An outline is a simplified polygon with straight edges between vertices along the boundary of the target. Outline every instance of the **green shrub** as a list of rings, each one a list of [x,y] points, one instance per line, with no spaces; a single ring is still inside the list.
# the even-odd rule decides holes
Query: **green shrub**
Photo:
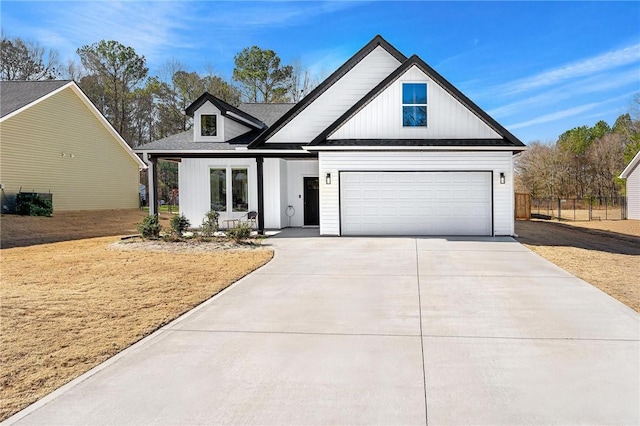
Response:
[[[206,237],[211,237],[219,230],[218,226],[219,212],[212,210],[206,213],[201,228],[201,234]]]
[[[172,235],[179,237],[181,237],[184,232],[187,231],[190,226],[190,222],[185,216],[181,214],[182,215],[175,215],[171,217],[170,222],[170,226]]]
[[[159,222],[157,215],[151,215],[143,218],[143,221],[138,225],[137,229],[141,234],[143,238],[148,239],[158,239],[162,228]]]
[[[49,199],[42,197],[37,193],[25,193],[21,192],[16,195],[15,204],[16,212],[21,215],[40,216],[52,216],[53,212],[53,207],[51,197],[48,193],[43,195]]]
[[[251,226],[247,223],[241,222],[234,227],[228,230],[226,234],[236,242],[240,242],[250,237],[251,230],[252,230]]]

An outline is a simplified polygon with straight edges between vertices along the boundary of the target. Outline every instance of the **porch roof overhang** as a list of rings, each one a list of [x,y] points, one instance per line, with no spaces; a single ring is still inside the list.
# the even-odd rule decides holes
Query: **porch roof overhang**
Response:
[[[315,158],[317,153],[308,151],[303,149],[293,150],[282,149],[276,150],[260,149],[262,150],[242,150],[183,150],[179,151],[173,150],[136,150],[146,158],[167,159],[198,158],[255,158],[259,157],[264,158]]]

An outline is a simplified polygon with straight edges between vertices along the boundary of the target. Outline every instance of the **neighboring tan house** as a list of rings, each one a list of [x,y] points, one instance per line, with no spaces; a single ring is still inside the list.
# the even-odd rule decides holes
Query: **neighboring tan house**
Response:
[[[640,152],[638,152],[620,175],[620,177],[626,179],[627,216],[627,219],[631,219],[640,220]]]
[[[122,209],[139,207],[139,171],[146,166],[112,127],[73,81],[2,81],[0,85],[0,182],[2,186],[2,211],[11,211],[16,193],[21,192],[52,193],[54,211],[75,210]]]
[[[295,106],[242,105],[237,109],[206,92],[185,111],[194,118],[194,129],[137,148],[152,171],[159,159],[179,162],[180,211],[196,226],[201,223],[206,212],[212,208],[220,212],[220,222],[245,216],[250,211],[258,211],[257,229],[309,226],[319,226],[321,235],[514,235],[513,156],[527,147],[418,57],[406,57],[381,37],[377,36]],[[156,185],[153,171],[150,175],[150,189]],[[151,199],[152,212],[158,202]]]

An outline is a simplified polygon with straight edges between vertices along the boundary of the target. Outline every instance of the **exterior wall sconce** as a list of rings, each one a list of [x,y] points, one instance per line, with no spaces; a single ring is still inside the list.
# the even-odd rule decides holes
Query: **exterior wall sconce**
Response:
[[[328,173],[326,175],[326,184],[329,185],[331,184],[331,175],[332,174]]]
[[[505,184],[506,180],[505,175],[502,171],[500,174],[500,184]]]

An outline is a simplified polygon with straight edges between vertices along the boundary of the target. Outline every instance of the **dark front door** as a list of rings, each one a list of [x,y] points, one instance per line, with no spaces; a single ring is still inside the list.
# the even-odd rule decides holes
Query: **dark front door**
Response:
[[[304,226],[315,226],[319,225],[319,182],[318,177],[304,177]]]

